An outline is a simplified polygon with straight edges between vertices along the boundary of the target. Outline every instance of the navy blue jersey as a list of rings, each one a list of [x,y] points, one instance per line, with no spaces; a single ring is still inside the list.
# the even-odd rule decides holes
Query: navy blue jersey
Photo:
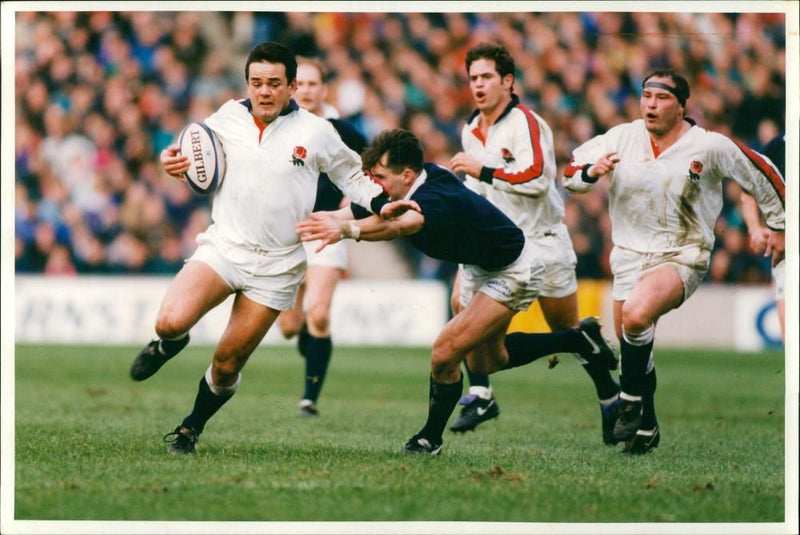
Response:
[[[416,233],[406,237],[414,247],[432,258],[456,263],[476,265],[488,269],[495,269],[508,265],[517,259],[523,250],[525,239],[523,233],[511,220],[489,201],[465,187],[455,174],[433,163],[424,163],[424,169],[428,173],[425,181],[409,198],[417,202],[425,219],[422,228]],[[352,205],[353,214],[359,218],[370,214],[360,206]]]
[[[334,185],[327,175],[323,173],[319,177],[316,197],[313,211],[332,211],[338,209],[341,203],[343,196],[341,190]],[[354,127],[348,122],[338,119],[328,119],[335,128],[346,145],[360,155],[367,145],[367,141],[363,135]]]

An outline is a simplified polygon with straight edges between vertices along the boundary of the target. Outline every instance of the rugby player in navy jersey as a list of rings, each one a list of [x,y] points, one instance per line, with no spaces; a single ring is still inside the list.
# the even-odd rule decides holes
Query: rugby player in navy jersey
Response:
[[[288,339],[298,334],[297,348],[305,361],[304,390],[299,406],[299,417],[318,417],[317,401],[323,386],[333,349],[330,331],[330,310],[336,286],[347,268],[348,259],[346,243],[341,242],[316,253],[318,245],[312,242],[304,242],[307,259],[306,277],[300,287],[295,307],[280,314],[277,321],[283,336]],[[315,58],[299,58],[296,77],[297,87],[294,98],[300,107],[327,119],[335,128],[346,145],[358,154],[367,146],[367,140],[354,126],[340,118],[336,109],[325,103],[327,88],[325,69],[321,61]],[[318,182],[314,211],[335,210],[348,203],[340,189],[334,185],[326,173],[321,173]]]
[[[309,219],[297,225],[297,230],[304,241],[321,240],[321,247],[348,238],[375,241],[404,237],[415,247],[430,257],[461,264],[463,268],[460,289],[461,312],[448,322],[437,337],[432,348],[428,414],[426,424],[402,448],[403,453],[440,454],[443,442],[443,431],[462,393],[461,363],[466,360],[472,370],[487,374],[524,365],[549,354],[575,351],[601,361],[614,355],[602,336],[596,318],[586,318],[578,327],[544,334],[506,333],[510,322],[515,313],[528,307],[538,295],[545,267],[533,257],[522,231],[505,215],[489,201],[465,187],[450,171],[431,163],[423,163],[423,150],[417,138],[407,130],[395,129],[379,134],[362,155],[363,164],[377,182],[381,183],[392,201],[412,201],[397,208],[389,219],[381,220],[355,204],[337,211],[312,213]]]

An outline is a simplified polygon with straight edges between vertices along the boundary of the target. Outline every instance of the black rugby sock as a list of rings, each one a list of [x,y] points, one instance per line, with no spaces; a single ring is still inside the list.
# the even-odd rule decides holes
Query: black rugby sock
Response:
[[[307,328],[307,324],[304,322],[298,334],[298,342],[297,344],[298,350],[303,357],[306,357],[308,352],[308,344],[311,336]]]
[[[178,353],[188,344],[189,338],[189,333],[187,332],[183,337],[176,339],[161,339],[159,348],[160,352],[166,356],[172,357]]]
[[[620,385],[623,392],[632,396],[642,396],[645,391],[645,376],[648,363],[653,346],[653,340],[640,346],[630,344],[624,337],[620,340],[621,354],[621,366]]]
[[[192,412],[183,421],[181,425],[187,428],[191,428],[200,433],[202,432],[206,423],[233,395],[218,396],[211,391],[206,381],[205,375],[200,380],[197,394]]]
[[[461,396],[463,385],[463,374],[456,383],[446,384],[435,382],[432,376],[430,378],[429,397],[429,408],[428,419],[419,434],[431,441],[440,445],[443,441],[442,435],[447,423]]]
[[[586,343],[579,330],[574,328],[545,333],[513,333],[506,335],[505,346],[509,356],[509,361],[504,369],[514,368],[528,364],[540,358],[557,353],[579,353],[585,349]]]
[[[645,389],[642,398],[643,409],[642,422],[639,429],[650,430],[657,426],[657,422],[654,403],[654,394],[656,390],[657,381],[655,367],[650,372],[645,375]]]
[[[588,374],[594,383],[598,399],[602,400],[614,397],[620,390],[619,384],[614,380],[608,368],[596,359],[593,359],[582,365],[584,369]]]
[[[464,362],[464,368],[466,369],[469,382],[470,386],[479,386],[489,388],[490,384],[488,375],[480,374],[473,372],[469,367],[466,360]]]
[[[322,388],[332,353],[332,342],[330,337],[319,338],[309,334],[307,343],[305,347],[306,351],[305,355],[306,359],[305,370],[305,388],[303,399],[308,399],[316,403],[318,397]]]

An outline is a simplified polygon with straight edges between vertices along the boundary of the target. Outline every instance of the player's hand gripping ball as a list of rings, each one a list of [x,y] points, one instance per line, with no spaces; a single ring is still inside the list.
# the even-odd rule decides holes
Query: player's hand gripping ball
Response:
[[[178,142],[180,149],[180,154],[188,156],[189,162],[189,169],[184,173],[184,177],[191,188],[196,192],[202,194],[212,193],[219,188],[225,175],[226,161],[222,146],[218,138],[208,126],[200,122],[192,122],[181,131]]]

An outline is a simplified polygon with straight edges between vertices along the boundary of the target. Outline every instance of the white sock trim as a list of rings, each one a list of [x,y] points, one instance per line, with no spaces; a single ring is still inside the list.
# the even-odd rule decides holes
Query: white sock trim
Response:
[[[620,393],[616,393],[613,397],[599,400],[600,404],[603,406],[607,406],[613,403],[619,399],[620,395]]]
[[[622,332],[624,340],[628,343],[635,346],[642,346],[654,341],[655,324],[651,324],[647,329],[639,333],[632,333],[626,330],[623,324]]]
[[[205,378],[211,392],[218,396],[226,396],[233,395],[240,385],[242,376],[240,372],[236,380],[232,385],[224,386],[215,385],[212,380],[212,366],[210,365],[206,371]]]
[[[634,402],[641,402],[642,398],[641,396],[633,396],[628,394],[624,392],[620,392],[619,395],[620,399],[625,401]]]
[[[493,391],[491,387],[475,386],[470,386],[468,390],[469,394],[473,394],[483,399],[491,399]]]
[[[162,355],[166,355],[166,354],[163,347],[163,343],[165,340],[170,341],[176,341],[181,340],[187,336],[188,335],[188,331],[176,337],[168,338],[161,338],[159,339],[158,350]]]

